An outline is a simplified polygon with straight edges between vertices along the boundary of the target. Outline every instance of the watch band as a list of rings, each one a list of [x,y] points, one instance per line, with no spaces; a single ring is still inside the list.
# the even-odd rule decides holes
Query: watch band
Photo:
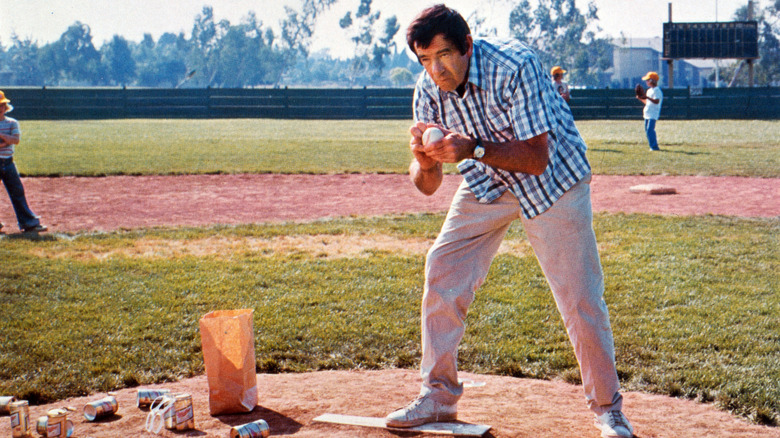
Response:
[[[485,150],[482,144],[482,142],[481,138],[477,137],[476,138],[476,145],[473,152],[473,158],[478,160],[485,156]]]

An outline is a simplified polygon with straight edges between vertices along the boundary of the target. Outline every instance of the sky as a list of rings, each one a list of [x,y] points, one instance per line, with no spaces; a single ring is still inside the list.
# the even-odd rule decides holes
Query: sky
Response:
[[[302,0],[0,0],[3,6],[0,16],[0,43],[7,47],[11,42],[11,35],[15,34],[22,39],[31,39],[41,45],[58,40],[68,27],[77,21],[87,24],[91,30],[94,45],[98,48],[118,34],[131,41],[140,41],[147,32],[157,39],[165,32],[182,33],[189,37],[195,19],[206,5],[213,7],[216,20],[226,19],[232,24],[239,24],[249,11],[254,11],[264,27],[271,27],[279,35],[279,22],[284,16],[284,4],[298,9]],[[661,37],[663,23],[669,20],[669,3],[672,3],[672,17],[675,22],[731,21],[737,8],[747,4],[747,0],[592,0],[598,8],[599,22],[603,36],[638,38]],[[311,48],[313,52],[328,50],[331,55],[344,58],[351,55],[352,47],[345,32],[338,27],[338,20],[348,11],[355,11],[361,0],[339,0],[334,6],[319,18]],[[477,8],[490,26],[497,28],[500,36],[507,36],[506,23],[514,0],[450,0],[444,2],[468,18]],[[381,21],[395,14],[401,26],[397,39],[398,47],[405,47],[403,31],[416,14],[425,7],[443,1],[415,0],[373,0],[373,10],[382,12]],[[581,12],[586,11],[589,0],[575,0]],[[754,0],[754,8],[764,7],[769,0]]]

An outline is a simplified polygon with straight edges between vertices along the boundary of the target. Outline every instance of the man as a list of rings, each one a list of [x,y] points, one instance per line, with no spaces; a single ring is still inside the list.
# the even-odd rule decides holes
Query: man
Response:
[[[17,218],[19,228],[26,233],[32,232],[34,233],[46,231],[47,227],[41,224],[39,218],[30,209],[27,203],[23,186],[13,159],[14,145],[19,144],[21,136],[18,121],[5,115],[14,108],[10,105],[10,101],[1,90],[0,93],[0,177],[8,193]]]
[[[425,270],[425,287],[422,304],[422,387],[419,397],[407,406],[386,416],[388,427],[411,427],[430,422],[456,420],[457,403],[464,389],[457,376],[457,348],[463,336],[466,313],[510,224],[519,217],[550,285],[578,359],[587,402],[604,437],[631,437],[633,428],[622,413],[622,398],[615,366],[613,341],[607,309],[603,297],[603,277],[592,224],[589,186],[590,168],[585,156],[586,147],[575,126],[569,108],[557,94],[536,55],[519,41],[474,40],[462,15],[441,4],[422,11],[407,29],[407,42],[424,68],[416,86],[413,105],[416,123],[412,127],[410,176],[419,191],[432,195],[443,181],[442,163],[457,163],[464,179],[453,200],[442,230],[428,253]],[[421,136],[429,126],[438,126],[446,137],[423,146]]]
[[[648,87],[644,97],[639,95],[636,97],[645,104],[643,112],[646,134],[651,152],[660,150],[658,144],[655,129],[656,123],[660,115],[663,97],[663,93],[658,85],[659,76],[657,72],[650,71],[642,78],[646,83]]]
[[[558,93],[562,96],[567,103],[568,104],[570,100],[570,93],[568,84],[565,82],[563,82],[563,75],[567,72],[559,66],[554,66],[551,70],[551,75],[553,79],[553,84]]]

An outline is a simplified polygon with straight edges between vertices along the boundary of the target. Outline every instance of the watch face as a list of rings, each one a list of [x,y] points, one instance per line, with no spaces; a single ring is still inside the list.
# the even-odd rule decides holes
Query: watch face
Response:
[[[473,154],[474,158],[479,159],[483,157],[485,153],[485,148],[480,145],[478,145],[474,150]]]

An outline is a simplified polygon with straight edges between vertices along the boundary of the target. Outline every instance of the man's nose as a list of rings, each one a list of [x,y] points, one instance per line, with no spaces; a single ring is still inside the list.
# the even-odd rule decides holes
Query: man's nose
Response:
[[[436,76],[440,74],[444,71],[443,63],[439,60],[438,59],[434,59],[431,63],[431,70],[433,74],[434,72],[434,76]]]

